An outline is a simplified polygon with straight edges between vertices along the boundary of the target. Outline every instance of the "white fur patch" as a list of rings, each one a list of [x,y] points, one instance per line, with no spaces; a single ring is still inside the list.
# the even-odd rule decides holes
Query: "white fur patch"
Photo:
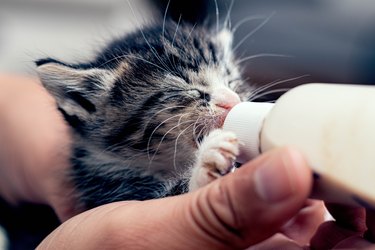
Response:
[[[232,46],[233,42],[233,36],[232,32],[227,29],[224,29],[218,33],[217,38],[220,44],[224,50],[223,49],[225,58],[226,57],[230,57],[231,53]]]
[[[220,87],[224,87],[226,82],[229,80],[225,78],[223,78],[222,72],[216,67],[208,67],[206,68],[202,68],[200,74],[202,78],[214,88]]]

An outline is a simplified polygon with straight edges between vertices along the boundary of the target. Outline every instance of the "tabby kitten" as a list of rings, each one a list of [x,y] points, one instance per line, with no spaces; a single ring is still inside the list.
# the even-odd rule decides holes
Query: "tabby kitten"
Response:
[[[229,172],[232,168],[232,162],[238,154],[238,143],[235,134],[220,130],[227,112],[242,99],[233,91],[241,85],[240,74],[231,52],[232,36],[229,30],[212,31],[204,27],[194,27],[190,25],[166,21],[134,32],[114,41],[101,51],[93,61],[82,64],[68,64],[52,59],[44,59],[37,62],[39,76],[46,89],[55,97],[59,110],[75,133],[71,161],[73,166],[69,173],[78,193],[79,199],[87,209],[110,202],[122,200],[144,200],[173,195],[196,189]]]

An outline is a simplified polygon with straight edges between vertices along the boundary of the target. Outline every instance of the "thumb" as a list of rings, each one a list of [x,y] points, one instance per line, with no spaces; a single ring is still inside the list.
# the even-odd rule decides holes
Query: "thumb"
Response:
[[[195,235],[194,239],[195,247],[202,249],[230,249],[235,248],[242,249],[262,241],[279,231],[280,227],[295,215],[303,205],[310,191],[312,181],[311,172],[303,158],[299,153],[291,149],[285,148],[267,153],[253,161],[246,164],[236,171],[191,194],[191,200],[185,205],[185,209],[180,210],[186,214],[180,217],[186,219],[179,222],[187,224],[179,227],[186,230],[185,235]]]

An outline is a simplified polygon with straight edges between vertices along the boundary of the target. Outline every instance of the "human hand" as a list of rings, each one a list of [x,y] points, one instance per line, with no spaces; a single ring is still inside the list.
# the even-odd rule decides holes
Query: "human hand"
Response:
[[[50,205],[62,220],[68,219],[78,212],[74,208],[73,192],[67,180],[65,172],[69,166],[70,138],[69,130],[62,117],[57,110],[54,100],[41,85],[37,78],[18,76],[0,75],[0,196],[12,204],[27,202]]]
[[[375,211],[370,209],[357,208],[336,204],[326,204],[327,209],[335,219],[334,221],[327,221],[321,224],[314,235],[310,240],[310,244],[306,245],[292,240],[284,235],[278,234],[250,249],[298,249],[302,250],[313,249],[375,249],[374,238],[375,240]],[[297,236],[297,240],[310,234],[301,233]],[[318,213],[313,213],[316,215],[311,218],[313,221]],[[305,227],[305,229],[309,230],[309,227]],[[303,213],[300,212],[298,216],[299,216]],[[295,230],[292,235],[296,232]]]
[[[284,224],[296,215],[304,205],[309,194],[312,182],[311,173],[305,162],[299,153],[290,149],[279,149],[263,155],[253,161],[246,164],[233,173],[229,174],[194,192],[178,196],[146,201],[117,202],[92,209],[72,218],[60,226],[41,243],[39,249],[55,248],[60,249],[115,249],[120,248],[137,249],[243,249],[256,244],[270,237],[281,230]]]

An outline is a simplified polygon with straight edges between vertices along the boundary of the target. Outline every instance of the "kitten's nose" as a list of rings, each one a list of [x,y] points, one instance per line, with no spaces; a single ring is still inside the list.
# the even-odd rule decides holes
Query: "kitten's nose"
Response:
[[[223,108],[229,110],[237,104],[241,102],[241,101],[238,95],[233,91],[227,88],[221,88],[214,90],[214,91],[212,95],[212,100],[214,104],[218,107]]]

